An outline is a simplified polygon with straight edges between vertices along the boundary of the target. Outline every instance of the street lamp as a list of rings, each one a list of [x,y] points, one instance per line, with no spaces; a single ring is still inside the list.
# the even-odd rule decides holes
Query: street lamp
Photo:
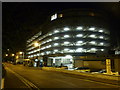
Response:
[[[23,61],[24,59],[24,52],[19,52],[19,54],[23,54]]]
[[[12,54],[12,56],[15,56],[15,54]]]
[[[40,45],[37,41],[36,43],[35,41],[34,46],[37,47],[39,46],[39,60],[40,58]]]
[[[8,54],[4,55],[7,56],[8,56]]]

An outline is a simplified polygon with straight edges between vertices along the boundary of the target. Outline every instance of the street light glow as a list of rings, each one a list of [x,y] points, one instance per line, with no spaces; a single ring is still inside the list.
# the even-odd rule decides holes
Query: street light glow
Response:
[[[36,47],[39,46],[39,43],[35,42],[37,43],[34,43],[35,48]]]
[[[19,52],[19,54],[22,54],[24,52]]]
[[[15,56],[15,54],[12,54],[12,56]]]

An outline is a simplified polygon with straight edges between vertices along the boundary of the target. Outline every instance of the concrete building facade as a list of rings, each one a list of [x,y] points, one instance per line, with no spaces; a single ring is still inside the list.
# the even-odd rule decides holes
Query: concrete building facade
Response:
[[[27,41],[27,55],[29,59],[36,59],[39,57],[40,60],[41,58],[41,62],[44,61],[44,64],[48,66],[63,66],[76,67],[79,60],[77,61],[74,60],[75,57],[82,56],[91,55],[95,55],[98,53],[107,53],[108,47],[110,46],[110,42],[109,34],[110,36],[109,27],[107,21],[107,15],[104,13],[100,11],[96,11],[92,9],[69,9],[71,10],[66,10],[59,12],[54,13],[54,14],[49,16],[48,19],[47,23],[42,27],[40,32],[35,35],[28,40]],[[39,43],[39,47],[35,47],[34,45],[37,41]],[[41,31],[49,31],[45,34],[42,34]]]

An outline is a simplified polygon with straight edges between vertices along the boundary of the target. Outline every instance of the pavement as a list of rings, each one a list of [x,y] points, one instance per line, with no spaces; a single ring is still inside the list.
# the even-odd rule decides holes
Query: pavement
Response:
[[[67,73],[72,74],[85,76],[94,77],[98,78],[105,79],[113,80],[120,81],[120,76],[112,75],[102,74],[94,73],[93,75],[93,73],[79,72],[72,70],[67,70],[53,67],[43,67],[42,69],[44,70],[53,71]]]

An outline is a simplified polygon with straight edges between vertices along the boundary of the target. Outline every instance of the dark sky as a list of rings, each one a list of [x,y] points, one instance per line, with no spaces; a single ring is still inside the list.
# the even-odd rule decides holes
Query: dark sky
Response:
[[[75,8],[93,8],[103,10],[109,14],[110,18],[110,22],[111,30],[110,28],[112,39],[111,37],[112,42],[112,45],[116,45],[117,37],[118,39],[120,38],[119,25],[118,26],[120,19],[120,3],[109,3],[88,3],[77,2],[75,3],[71,2],[63,3],[57,2],[59,3],[49,2],[44,2],[46,3],[38,2],[15,2],[17,3],[11,2],[3,2],[2,5],[2,26],[2,38],[3,52],[5,52],[8,47],[12,52],[23,51],[25,50],[26,40],[28,38],[40,31],[37,28],[45,22],[47,18],[47,16],[56,11],[59,11],[64,9]],[[45,32],[44,30],[43,32]]]

